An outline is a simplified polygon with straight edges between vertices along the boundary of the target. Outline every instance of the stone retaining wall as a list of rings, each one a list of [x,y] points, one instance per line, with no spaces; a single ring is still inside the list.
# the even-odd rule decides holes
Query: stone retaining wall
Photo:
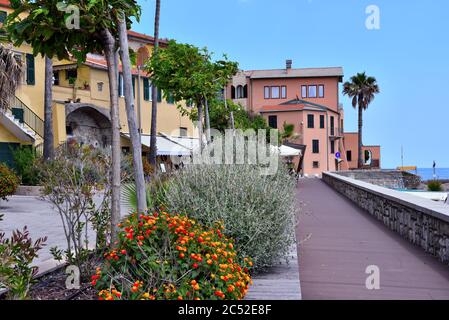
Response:
[[[396,170],[352,170],[348,171],[339,171],[338,174],[354,179],[377,185],[389,188],[398,189],[416,189],[420,186],[421,180],[419,176],[412,174],[408,172]]]
[[[442,261],[449,265],[449,205],[432,201],[397,191],[385,188],[332,173],[323,173],[323,181],[340,193],[354,202],[360,207],[364,209],[377,219],[381,221],[387,226],[414,244],[420,246],[427,252],[437,257]]]

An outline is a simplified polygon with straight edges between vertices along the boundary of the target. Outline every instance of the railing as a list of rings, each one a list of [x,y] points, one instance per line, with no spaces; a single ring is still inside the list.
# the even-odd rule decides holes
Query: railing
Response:
[[[44,121],[35,113],[24,103],[17,97],[15,96],[10,104],[9,108],[12,112],[12,109],[19,109],[23,110],[23,123],[36,133],[39,137],[43,138],[44,136]]]
[[[330,136],[333,137],[342,137],[344,134],[343,129],[336,127],[330,127]]]

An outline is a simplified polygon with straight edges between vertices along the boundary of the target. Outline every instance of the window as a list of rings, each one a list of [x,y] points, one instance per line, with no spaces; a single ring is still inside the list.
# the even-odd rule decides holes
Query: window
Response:
[[[287,97],[287,88],[286,86],[282,86],[281,89],[281,97],[282,99],[286,99]]]
[[[312,140],[312,151],[314,154],[318,154],[319,152],[319,140]]]
[[[102,82],[98,82],[97,85],[98,92],[102,92],[103,90],[104,83]]]
[[[274,99],[279,99],[280,97],[280,87],[278,86],[275,86],[271,87],[271,98]]]
[[[269,116],[268,119],[269,126],[274,129],[277,129],[277,116],[273,115],[271,116]]]
[[[324,85],[319,85],[318,88],[318,97],[320,98],[324,98]]]
[[[7,17],[7,12],[5,11],[0,11],[0,27],[3,27],[5,21]],[[3,33],[6,31],[2,30],[0,31]]]
[[[315,85],[311,85],[309,86],[308,87],[308,98],[316,98],[317,96],[317,86]]]
[[[71,70],[66,70],[66,80],[75,79],[77,78],[77,69],[69,69]]]
[[[348,162],[351,162],[352,160],[352,151],[348,150],[346,153],[346,158]]]
[[[331,154],[335,154],[335,142],[333,139],[330,143],[331,150]]]
[[[307,98],[307,86],[303,85],[302,87],[301,85],[301,94],[302,98]]]
[[[235,99],[236,97],[236,90],[234,86],[231,86],[231,99]]]
[[[53,85],[58,86],[60,83],[59,75],[59,71],[54,71],[53,74]]]
[[[143,92],[144,100],[147,101],[151,101],[152,89],[150,82],[148,78],[143,78]]]
[[[170,104],[174,104],[175,102],[175,101],[174,97],[172,93],[169,93],[167,97],[167,103]]]
[[[247,98],[248,96],[248,87],[249,86],[245,85],[243,87],[243,98]]]
[[[314,116],[313,114],[309,114],[307,117],[307,123],[308,123],[307,127],[310,128],[314,128]]]
[[[270,99],[270,87],[266,86],[265,88],[264,86],[264,98],[266,99]]]
[[[162,90],[159,88],[157,88],[157,102],[162,102]]]
[[[243,86],[239,85],[238,87],[237,85],[236,98],[238,99],[242,99],[244,96],[243,90]]]
[[[313,161],[313,168],[315,169],[319,168],[319,162],[317,161]]]
[[[320,128],[323,129],[325,128],[325,117],[324,115],[320,115]]]
[[[27,80],[26,80],[28,85],[35,85],[35,60],[33,55],[31,54],[26,54],[26,70]]]
[[[187,135],[188,129],[185,127],[181,127],[179,128],[180,130],[180,136],[182,137],[186,137]]]

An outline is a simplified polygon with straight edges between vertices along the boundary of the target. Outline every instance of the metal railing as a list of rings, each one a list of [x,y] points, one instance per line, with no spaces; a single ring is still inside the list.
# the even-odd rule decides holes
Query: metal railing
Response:
[[[24,103],[17,97],[15,96],[12,100],[8,108],[12,111],[12,109],[21,109],[23,112],[23,123],[36,133],[39,137],[44,138],[44,121]]]
[[[342,137],[344,134],[343,129],[336,127],[330,127],[330,136],[333,137]]]

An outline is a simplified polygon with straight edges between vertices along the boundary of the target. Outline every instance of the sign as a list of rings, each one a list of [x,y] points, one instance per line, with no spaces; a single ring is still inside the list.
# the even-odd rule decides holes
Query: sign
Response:
[[[335,155],[336,158],[339,159],[341,158],[341,156],[340,152],[337,152]]]

